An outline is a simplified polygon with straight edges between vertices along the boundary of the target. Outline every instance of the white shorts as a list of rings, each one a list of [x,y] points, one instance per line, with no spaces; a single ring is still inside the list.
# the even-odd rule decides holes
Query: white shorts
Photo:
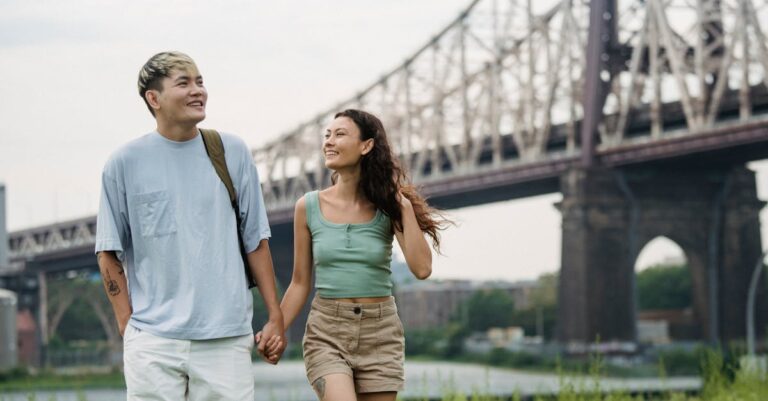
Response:
[[[251,352],[254,345],[253,334],[228,338],[208,340],[183,340],[162,338],[136,328],[128,324],[124,336],[124,367],[128,401],[177,401],[181,400],[198,401],[218,400],[235,401],[252,401],[254,397],[254,376],[252,372]]]

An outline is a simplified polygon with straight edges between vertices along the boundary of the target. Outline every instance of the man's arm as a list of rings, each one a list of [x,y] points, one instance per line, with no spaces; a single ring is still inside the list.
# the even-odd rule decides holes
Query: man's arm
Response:
[[[247,255],[251,272],[258,286],[258,289],[269,315],[268,321],[261,331],[261,335],[257,350],[264,356],[266,361],[274,364],[276,364],[285,348],[286,344],[284,337],[284,329],[283,316],[279,304],[275,278],[271,254],[267,239],[262,239],[256,249]],[[269,345],[270,351],[269,355],[265,355],[265,349]]]
[[[116,256],[114,251],[102,251],[97,253],[97,259],[105,290],[114,312],[118,325],[120,335],[123,336],[128,322],[131,316],[132,312],[128,293],[127,282],[122,264]]]
[[[283,297],[281,304],[281,308],[283,312],[286,330],[299,314],[304,306],[311,291],[312,279],[312,240],[311,233],[308,227],[306,215],[306,205],[305,198],[303,197],[296,201],[294,219],[294,263],[292,277],[291,281]]]

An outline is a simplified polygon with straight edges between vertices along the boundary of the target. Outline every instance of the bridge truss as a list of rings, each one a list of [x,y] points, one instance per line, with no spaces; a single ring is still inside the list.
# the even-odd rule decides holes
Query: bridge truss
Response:
[[[296,129],[252,152],[263,176],[265,199],[270,207],[288,210],[303,193],[329,184],[330,177],[321,157],[323,129],[335,112],[348,108],[363,108],[381,116],[393,146],[416,182],[427,184],[453,177],[490,172],[506,166],[533,166],[548,161],[578,158],[581,151],[579,128],[583,113],[590,6],[589,1],[475,0],[456,19],[398,67],[352,97],[298,125]],[[601,104],[597,151],[621,147],[633,141],[652,141],[680,135],[700,135],[725,124],[737,124],[755,121],[754,92],[768,87],[768,50],[763,26],[768,23],[768,3],[764,0],[617,0],[603,15],[604,22],[612,27],[600,56]],[[668,104],[676,104],[682,118],[666,122]]]
[[[534,172],[548,163],[575,163],[582,152],[580,126],[584,116],[585,77],[589,75],[587,51],[591,3],[584,0],[533,1],[529,0],[474,0],[460,15],[396,68],[350,98],[298,125],[295,129],[252,152],[260,172],[268,209],[288,212],[303,193],[329,184],[330,176],[323,164],[321,152],[323,129],[335,112],[348,108],[363,108],[381,116],[395,150],[416,183],[427,185],[458,177],[473,177],[511,167]],[[597,57],[600,97],[596,152],[608,152],[635,143],[660,143],[669,138],[705,136],[725,127],[765,127],[768,102],[768,42],[764,30],[768,22],[768,0],[610,0],[601,18],[608,27]],[[95,217],[10,233],[10,256],[18,267],[33,257],[94,245]]]

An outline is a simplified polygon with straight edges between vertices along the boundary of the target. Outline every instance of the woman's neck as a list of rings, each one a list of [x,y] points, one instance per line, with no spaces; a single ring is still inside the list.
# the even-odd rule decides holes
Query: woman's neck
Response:
[[[358,169],[355,171],[337,171],[338,177],[335,185],[336,189],[335,191],[338,198],[348,202],[356,203],[365,197],[359,187],[360,179],[360,170]]]

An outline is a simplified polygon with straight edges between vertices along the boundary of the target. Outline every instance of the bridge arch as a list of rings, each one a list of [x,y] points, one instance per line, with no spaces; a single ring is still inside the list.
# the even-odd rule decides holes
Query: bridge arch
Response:
[[[701,315],[696,313],[692,281],[696,278],[690,269],[688,258],[684,249],[675,241],[665,236],[660,235],[645,243],[638,254],[635,263],[635,302],[638,342],[661,344],[671,341],[682,340],[699,340],[703,338]]]
[[[636,271],[642,270],[652,266],[662,264],[666,265],[671,264],[688,264],[688,257],[685,251],[676,240],[661,234],[647,241],[641,243],[640,250],[637,255],[636,259],[634,263]]]
[[[45,346],[40,363],[54,365],[86,363],[102,363],[106,361],[111,364],[117,364],[116,356],[120,353],[122,343],[115,319],[98,274],[84,270],[72,270],[62,273],[51,273],[40,276],[41,284],[40,293],[42,307],[37,314],[44,313],[45,319],[38,315],[39,329],[42,344]],[[62,345],[80,340],[105,342],[106,348],[94,348],[89,346],[85,353],[72,351]]]

